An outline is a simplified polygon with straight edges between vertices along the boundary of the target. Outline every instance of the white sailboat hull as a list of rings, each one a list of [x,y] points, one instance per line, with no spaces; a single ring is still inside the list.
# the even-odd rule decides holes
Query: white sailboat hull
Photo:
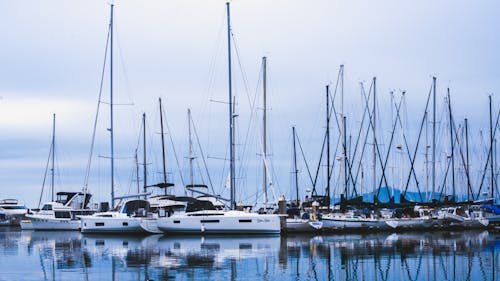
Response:
[[[312,232],[321,230],[323,226],[323,222],[319,221],[311,221],[306,219],[294,218],[287,218],[286,221],[286,231],[289,232]]]
[[[390,229],[390,227],[386,224],[385,219],[376,219],[354,218],[344,218],[340,217],[334,218],[327,218],[323,217],[322,221],[323,223],[323,229],[330,230],[355,230],[378,229]]]
[[[169,217],[158,219],[158,228],[165,233],[178,233],[201,234],[279,234],[281,230],[280,219],[278,215],[263,215],[238,211],[232,211],[218,212],[218,214],[204,214],[202,211],[195,215],[190,214],[176,215]]]
[[[141,226],[142,218],[127,217],[120,218],[112,217],[104,217],[82,216],[81,219],[81,232],[84,233],[131,233],[142,234],[151,233],[147,231]]]
[[[434,221],[430,218],[401,218],[397,219],[388,219],[385,221],[387,225],[394,229],[423,229],[432,227],[434,225]]]

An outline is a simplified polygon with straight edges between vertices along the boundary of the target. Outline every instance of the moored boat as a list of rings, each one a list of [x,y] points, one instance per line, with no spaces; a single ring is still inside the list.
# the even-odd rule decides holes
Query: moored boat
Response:
[[[56,201],[44,203],[41,209],[27,214],[26,219],[21,221],[21,228],[24,230],[80,230],[80,224],[79,215],[88,215],[94,213],[94,210],[87,208],[91,195],[92,194],[79,192],[58,192]]]
[[[0,225],[8,226],[12,226],[19,225],[21,221],[24,217],[28,210],[26,206],[22,204],[19,204],[18,200],[14,199],[2,199],[0,202]]]
[[[181,214],[175,214],[169,217],[162,218],[158,219],[158,228],[165,233],[178,233],[201,234],[279,234],[281,230],[280,219],[278,215],[252,213],[248,212],[232,210],[201,210],[203,211],[188,212]]]
[[[20,226],[24,229],[43,230],[80,230],[80,221],[76,218],[72,216],[72,208],[64,205],[58,202],[50,202],[44,204],[41,210],[35,213],[25,215],[30,222],[25,222]]]
[[[137,199],[128,201],[120,207],[120,211],[99,212],[89,216],[81,216],[81,233],[118,233],[141,234],[161,233],[156,226],[156,219],[149,211],[149,202],[145,200]]]
[[[451,207],[446,207],[441,209],[438,213],[438,219],[440,219],[444,222],[445,226],[451,227],[470,228],[485,228],[489,226],[489,221],[483,214],[482,210],[470,208],[466,208],[465,206],[455,206]]]

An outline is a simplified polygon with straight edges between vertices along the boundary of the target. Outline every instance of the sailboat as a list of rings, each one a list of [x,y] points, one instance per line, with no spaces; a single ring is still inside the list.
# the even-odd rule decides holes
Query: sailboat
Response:
[[[105,212],[95,213],[89,216],[81,216],[81,233],[131,233],[140,234],[157,233],[161,232],[156,228],[156,220],[149,211],[149,202],[144,199],[136,199],[142,196],[146,197],[147,193],[116,197],[114,194],[114,153],[113,124],[113,32],[113,11],[114,5],[111,3],[111,13],[109,27],[110,53],[110,110],[111,117],[110,124],[111,168],[111,205],[114,210]],[[120,204],[115,208],[115,199],[128,200]],[[143,121],[145,124],[145,114],[143,114]]]
[[[451,206],[449,207],[444,207],[438,211],[438,219],[444,222],[445,226],[453,227],[468,228],[486,228],[489,224],[489,220],[484,216],[483,211],[479,208],[472,206],[469,207],[465,206]]]
[[[52,201],[50,202],[44,203],[41,209],[35,212],[26,214],[26,220],[21,221],[21,229],[42,230],[80,230],[80,221],[78,217],[79,215],[92,213],[94,211],[87,208],[89,202],[91,197],[91,194],[84,192],[58,192],[56,195],[56,199],[54,199],[54,173],[55,169],[54,165],[55,159],[55,113],[53,116],[53,132],[51,148],[51,164],[52,162],[51,173]]]
[[[234,129],[234,120],[231,72],[231,46],[230,3],[226,2],[227,22],[228,66],[229,80],[229,126],[230,148],[230,194],[231,210],[203,210],[191,212],[178,213],[171,216],[158,219],[158,228],[165,233],[181,233],[204,234],[277,234],[281,233],[281,224],[279,215],[269,214],[259,214],[236,210],[235,192]]]

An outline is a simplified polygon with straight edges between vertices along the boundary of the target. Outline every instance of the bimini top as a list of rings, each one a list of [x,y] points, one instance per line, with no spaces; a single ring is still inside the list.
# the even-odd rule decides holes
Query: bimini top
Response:
[[[125,203],[122,208],[121,213],[123,213],[129,215],[133,215],[141,213],[144,213],[148,211],[150,206],[149,202],[145,200],[138,199],[136,200],[130,200]]]

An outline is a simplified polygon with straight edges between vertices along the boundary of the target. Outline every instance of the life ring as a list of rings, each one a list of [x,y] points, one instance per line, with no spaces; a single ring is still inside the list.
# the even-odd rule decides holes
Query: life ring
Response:
[[[315,221],[316,219],[316,217],[314,213],[310,215],[310,219],[311,221]]]

